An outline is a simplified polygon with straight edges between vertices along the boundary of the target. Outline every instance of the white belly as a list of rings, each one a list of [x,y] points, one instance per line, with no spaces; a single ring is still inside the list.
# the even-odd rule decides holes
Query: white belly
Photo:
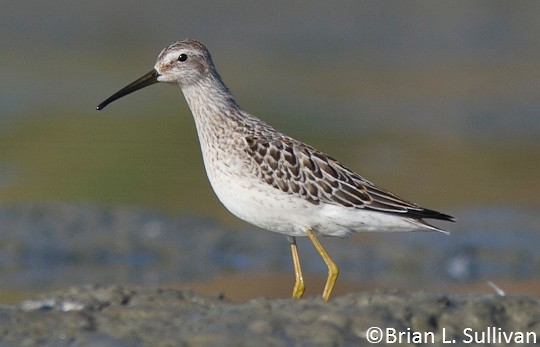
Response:
[[[345,237],[355,232],[378,231],[408,231],[426,229],[412,220],[393,215],[322,203],[315,205],[299,197],[281,191],[261,181],[256,177],[238,179],[236,175],[219,174],[215,167],[211,169],[207,171],[210,182],[218,198],[229,211],[241,219],[264,229],[292,236],[306,236],[306,230],[310,229],[319,235]]]

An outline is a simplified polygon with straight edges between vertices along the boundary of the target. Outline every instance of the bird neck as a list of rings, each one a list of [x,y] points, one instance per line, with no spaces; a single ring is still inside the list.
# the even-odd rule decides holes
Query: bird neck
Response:
[[[224,133],[224,128],[233,131],[238,125],[242,123],[243,113],[238,106],[229,90],[222,81],[217,73],[205,77],[194,84],[182,87],[182,91],[193,115],[199,136],[207,136],[205,135],[217,136]]]
[[[183,87],[182,91],[191,110],[196,117],[201,116],[201,117],[216,116],[230,110],[238,110],[239,108],[231,93],[222,80],[220,76],[216,74],[211,74],[193,84]]]

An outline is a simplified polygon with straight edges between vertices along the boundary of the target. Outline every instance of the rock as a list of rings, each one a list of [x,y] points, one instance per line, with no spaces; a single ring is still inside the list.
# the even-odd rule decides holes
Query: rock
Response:
[[[370,345],[367,339],[378,337],[369,333],[369,327],[382,328],[382,337],[392,339],[395,333],[403,332],[399,345],[413,345],[417,342],[435,346],[443,345],[443,339],[457,341],[457,345],[469,338],[463,331],[468,328],[485,338],[488,330],[495,333],[490,342],[481,345],[491,346],[500,345],[497,334],[516,332],[529,333],[528,338],[536,337],[536,343],[540,343],[540,300],[534,297],[522,296],[500,296],[493,294],[457,294],[449,295],[419,292],[387,291],[361,292],[333,298],[327,304],[318,298],[268,300],[261,298],[242,303],[233,303],[219,297],[204,297],[192,291],[164,288],[110,285],[112,286],[82,286],[45,294],[15,306],[0,307],[0,346],[216,346],[261,345],[283,346],[296,345]],[[423,341],[413,339],[427,332]]]

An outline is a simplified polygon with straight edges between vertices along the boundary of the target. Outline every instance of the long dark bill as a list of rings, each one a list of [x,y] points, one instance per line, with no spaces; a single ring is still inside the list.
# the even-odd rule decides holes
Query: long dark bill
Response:
[[[145,87],[149,86],[158,82],[157,78],[159,77],[159,73],[154,69],[138,79],[120,90],[108,98],[97,106],[97,110],[101,110],[109,104],[114,101],[120,98],[136,91]]]

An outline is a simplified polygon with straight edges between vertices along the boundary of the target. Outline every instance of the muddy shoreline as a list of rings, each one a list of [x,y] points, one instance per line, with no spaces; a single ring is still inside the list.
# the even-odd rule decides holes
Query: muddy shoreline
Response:
[[[300,345],[342,346],[349,345],[363,346],[371,345],[368,341],[369,327],[375,327],[409,333],[409,339],[415,338],[413,333],[429,332],[426,345],[443,346],[443,338],[459,342],[469,338],[464,329],[481,332],[491,327],[507,332],[529,332],[540,338],[540,299],[529,296],[500,296],[493,294],[445,294],[420,292],[384,291],[357,292],[331,299],[327,304],[317,297],[310,297],[299,300],[287,299],[272,300],[261,298],[242,303],[231,303],[227,298],[202,296],[190,290],[159,287],[121,286],[104,286],[88,285],[47,293],[13,306],[1,306],[0,311],[0,346],[228,346],[251,345],[279,346]],[[415,345],[404,340],[399,345]],[[498,343],[483,344],[492,347]]]

